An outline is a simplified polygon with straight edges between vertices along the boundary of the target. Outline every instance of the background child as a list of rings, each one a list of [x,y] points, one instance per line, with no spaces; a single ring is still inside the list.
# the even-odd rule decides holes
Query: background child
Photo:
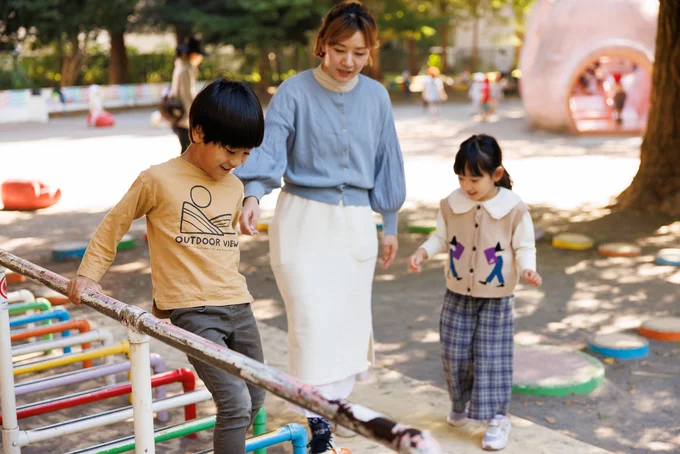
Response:
[[[514,289],[519,277],[531,285],[540,286],[543,278],[536,272],[536,255],[533,224],[527,207],[512,190],[511,178],[502,165],[502,152],[495,138],[485,135],[474,135],[462,143],[455,159],[454,171],[458,176],[461,187],[441,201],[435,233],[407,260],[411,271],[419,272],[425,259],[448,250],[445,272],[447,287],[440,323],[443,366],[453,406],[447,421],[454,426],[463,425],[468,419],[488,420],[488,426],[481,445],[486,450],[501,450],[507,445],[511,428],[508,414],[512,385],[514,320],[513,315]]]
[[[427,71],[428,76],[424,82],[422,94],[423,100],[431,117],[434,118],[438,117],[438,105],[439,103],[448,99],[442,80],[440,78],[440,70],[434,66],[430,66]]]
[[[242,182],[230,172],[246,161],[252,148],[260,145],[263,139],[264,123],[262,108],[255,94],[245,84],[219,79],[202,90],[192,103],[189,115],[191,143],[182,156],[152,167],[141,173],[119,203],[104,218],[91,240],[76,277],[68,285],[68,296],[73,303],[79,304],[84,291],[102,291],[98,283],[114,259],[117,245],[135,218],[146,217],[153,287],[153,310],[155,315],[168,316],[173,324],[258,361],[263,360],[260,336],[250,305],[253,299],[248,290],[245,279],[238,271],[240,258],[238,237],[235,228],[242,205],[244,189]],[[223,370],[188,357],[213,397],[218,411],[214,434],[214,453],[244,453],[247,428],[264,402],[266,392]]]

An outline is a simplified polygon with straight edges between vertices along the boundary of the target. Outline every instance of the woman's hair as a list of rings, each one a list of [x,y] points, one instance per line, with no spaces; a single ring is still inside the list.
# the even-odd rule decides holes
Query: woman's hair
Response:
[[[483,134],[478,135],[473,135],[462,143],[456,156],[454,166],[454,172],[458,175],[464,175],[467,171],[472,175],[481,177],[485,174],[492,175],[498,167],[503,167],[502,160],[502,152],[500,146],[493,137]],[[508,172],[504,169],[503,177],[495,184],[508,189],[512,189],[512,180]]]
[[[348,0],[335,5],[322,19],[322,25],[317,34],[314,52],[316,56],[323,58],[325,54],[323,50],[324,46],[334,45],[348,39],[358,31],[363,33],[369,51],[377,47],[378,43],[378,37],[377,26],[375,20],[371,14],[359,1]],[[371,57],[369,55],[368,66],[372,63]]]

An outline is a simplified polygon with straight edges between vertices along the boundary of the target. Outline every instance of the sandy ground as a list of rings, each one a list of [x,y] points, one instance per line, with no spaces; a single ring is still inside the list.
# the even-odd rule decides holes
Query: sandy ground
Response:
[[[463,104],[445,104],[437,122],[424,117],[420,106],[395,106],[395,116],[406,163],[408,199],[399,219],[404,233],[407,222],[434,219],[438,201],[457,186],[451,167],[458,144],[472,133],[485,132],[497,136],[504,150],[506,167],[516,182],[515,189],[531,207],[535,224],[545,230],[547,238],[538,243],[538,264],[545,283],[539,290],[520,285],[516,292],[516,342],[560,345],[582,350],[590,336],[599,332],[635,332],[640,323],[653,316],[678,315],[680,269],[653,265],[656,250],[680,245],[680,222],[673,219],[618,212],[606,208],[614,196],[627,186],[638,168],[640,137],[572,137],[528,130],[520,104],[510,100],[490,123],[478,124]],[[0,125],[0,181],[12,178],[38,178],[63,190],[62,202],[51,208],[34,213],[0,211],[0,247],[68,277],[76,273],[77,262],[57,263],[50,259],[50,245],[59,241],[88,239],[108,209],[118,200],[141,170],[178,154],[177,140],[168,129],[150,127],[148,110],[117,114],[115,128],[96,130],[87,128],[83,117],[53,119],[48,125]],[[511,413],[614,452],[637,453],[679,452],[680,430],[676,401],[680,395],[680,344],[651,341],[650,355],[644,360],[607,362],[605,383],[590,395],[555,398],[514,395]],[[374,288],[374,321],[379,365],[443,389],[444,384],[439,357],[438,319],[444,287],[442,275],[443,258],[432,259],[420,276],[406,271],[406,258],[426,238],[422,235],[401,233],[399,258],[389,271],[377,270]],[[285,312],[270,269],[266,233],[257,237],[242,239],[242,268],[255,299],[256,316],[263,325],[286,330]],[[150,309],[151,287],[147,251],[142,240],[144,221],[136,221],[130,231],[140,240],[137,249],[121,252],[102,282],[105,292],[124,302]],[[603,258],[593,250],[581,252],[557,250],[549,245],[550,236],[565,231],[586,233],[599,242],[626,241],[641,245],[643,254],[636,258]],[[131,423],[122,424],[25,448],[25,453],[61,453],[132,433]],[[157,452],[180,453],[197,451],[210,446],[210,433],[202,433],[198,440],[173,441],[158,447]],[[121,327],[87,308],[69,308],[75,318],[87,318],[96,326],[110,328],[121,341],[126,333]],[[279,399],[269,398],[270,428],[296,420]],[[169,368],[188,367],[185,356],[154,341],[152,350],[164,354]],[[71,418],[128,404],[124,397],[67,412]],[[21,421],[21,428],[35,428],[63,420],[63,414],[52,414]],[[264,216],[270,215],[276,196],[263,199]],[[19,400],[24,403],[55,396],[48,392]],[[199,415],[210,415],[212,403],[200,405]],[[170,423],[181,422],[181,412],[174,411]],[[179,385],[170,385],[170,394],[179,392]],[[286,448],[270,449],[270,453],[287,452]],[[88,383],[78,389],[101,386]]]

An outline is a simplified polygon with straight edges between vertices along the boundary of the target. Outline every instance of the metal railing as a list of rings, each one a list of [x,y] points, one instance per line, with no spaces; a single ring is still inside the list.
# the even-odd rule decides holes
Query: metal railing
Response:
[[[119,321],[128,328],[132,377],[134,428],[136,453],[154,453],[154,435],[150,369],[149,364],[149,342],[152,337],[197,359],[226,371],[270,392],[275,395],[318,414],[342,426],[379,443],[397,452],[415,454],[439,454],[441,451],[436,441],[429,433],[398,423],[373,410],[346,400],[328,400],[321,395],[318,389],[276,369],[242,355],[155,317],[143,309],[125,304],[111,297],[95,292],[85,292],[82,296],[82,303],[112,319]],[[66,294],[67,279],[62,276],[0,249],[0,395],[3,415],[2,434],[4,454],[19,454],[22,446],[28,445],[31,431],[21,431],[17,423],[9,328],[9,319],[5,273],[3,266],[41,283],[62,294]]]

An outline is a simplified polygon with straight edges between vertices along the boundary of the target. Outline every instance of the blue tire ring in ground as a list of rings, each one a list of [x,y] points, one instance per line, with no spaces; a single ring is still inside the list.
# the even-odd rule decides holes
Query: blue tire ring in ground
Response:
[[[588,348],[594,352],[606,357],[631,360],[645,358],[649,353],[649,342],[641,336],[635,335],[614,333],[605,335],[594,336],[588,343]]]

